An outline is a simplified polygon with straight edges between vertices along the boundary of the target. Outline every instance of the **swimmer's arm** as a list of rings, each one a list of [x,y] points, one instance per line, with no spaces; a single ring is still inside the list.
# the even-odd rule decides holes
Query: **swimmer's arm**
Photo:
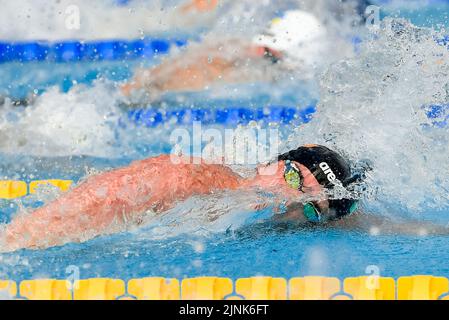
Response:
[[[328,227],[361,232],[376,235],[409,235],[413,236],[420,235],[449,235],[449,226],[440,225],[425,221],[411,220],[394,220],[389,218],[367,213],[361,210],[356,213],[338,220],[328,222],[325,226]],[[301,224],[309,222],[303,213],[303,205],[299,203],[288,205],[286,213],[274,215],[274,219],[281,222],[290,221]]]
[[[0,251],[12,251],[22,248],[43,248],[73,242],[79,242],[88,240],[100,235],[122,231],[124,226],[139,224],[146,212],[151,211],[155,213],[163,212],[171,208],[178,202],[186,199],[194,194],[208,194],[216,190],[237,188],[240,177],[236,175],[228,168],[219,165],[197,164],[191,164],[193,160],[184,165],[181,158],[168,155],[156,157],[134,162],[130,166],[106,172],[91,177],[72,190],[64,194],[57,199],[31,213],[19,215],[10,223],[0,235]]]
[[[93,176],[72,190],[63,194],[57,199],[30,213],[22,213],[15,217],[2,234],[2,248],[11,251],[21,248],[43,248],[63,244],[69,242],[78,242],[90,239],[101,234],[116,232],[120,227],[129,222],[135,222],[139,219],[139,215],[145,207],[150,209],[153,205],[154,210],[162,209],[170,205],[162,195],[157,192],[149,196],[142,184],[137,181],[138,176],[132,173],[128,167]]]
[[[157,174],[153,174],[154,180],[144,175],[145,167],[142,161],[134,163],[130,166],[106,172],[90,177],[72,190],[63,194],[57,199],[30,213],[22,213],[13,219],[11,223],[7,225],[2,235],[2,244],[1,249],[11,251],[21,248],[43,248],[63,244],[69,242],[78,242],[90,239],[101,234],[116,232],[125,224],[135,222],[141,218],[142,211],[149,209],[157,211],[166,209],[171,204],[166,196],[160,189],[151,190],[157,182]]]
[[[394,220],[387,217],[382,217],[374,214],[370,214],[360,211],[350,216],[345,217],[337,221],[330,222],[328,226],[349,230],[353,230],[378,235],[449,235],[449,226],[440,225],[425,221],[413,220]]]
[[[308,221],[303,212],[303,205],[302,203],[294,202],[295,203],[291,203],[287,204],[285,212],[282,213],[280,212],[274,216],[274,220],[278,222],[294,222],[300,224],[304,224],[308,222]]]

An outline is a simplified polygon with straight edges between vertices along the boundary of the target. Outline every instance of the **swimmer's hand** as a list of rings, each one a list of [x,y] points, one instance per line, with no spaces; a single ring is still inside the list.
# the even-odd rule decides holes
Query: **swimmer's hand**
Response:
[[[153,75],[154,71],[151,69],[137,69],[134,74],[133,78],[128,82],[124,84],[120,87],[121,93],[127,97],[132,95],[134,91],[147,88],[149,89],[155,87],[155,76]]]
[[[277,221],[290,221],[298,223],[306,223],[307,221],[306,217],[304,216],[302,203],[299,203],[291,201],[274,203],[263,203],[252,205],[252,210],[258,211],[266,209],[271,207],[274,214],[273,218]]]

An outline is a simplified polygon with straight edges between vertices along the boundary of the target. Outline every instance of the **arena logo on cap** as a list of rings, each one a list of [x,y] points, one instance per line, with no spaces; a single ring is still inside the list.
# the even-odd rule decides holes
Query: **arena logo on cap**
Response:
[[[323,171],[327,177],[327,178],[329,181],[330,182],[334,182],[336,180],[336,176],[333,172],[329,165],[325,162],[321,162],[319,165],[319,166]]]

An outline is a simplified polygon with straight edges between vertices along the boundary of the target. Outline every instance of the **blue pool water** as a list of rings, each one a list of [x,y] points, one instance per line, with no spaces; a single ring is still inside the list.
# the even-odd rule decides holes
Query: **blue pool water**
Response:
[[[148,276],[174,277],[178,278],[209,275],[235,278],[258,275],[290,277],[308,275],[323,275],[341,277],[364,275],[375,269],[383,276],[399,276],[417,274],[449,275],[448,236],[408,235],[380,235],[341,229],[301,229],[275,225],[269,221],[270,211],[235,212],[234,216],[221,218],[217,229],[209,230],[210,224],[195,223],[203,216],[183,214],[191,202],[147,226],[113,235],[102,236],[84,243],[73,243],[43,250],[24,250],[0,255],[0,278],[9,278],[17,281],[33,278],[66,278],[72,265],[80,269],[80,278],[99,277],[115,277],[125,279]],[[280,128],[284,138],[294,145],[307,138],[344,142],[344,146],[358,156],[375,155],[374,160],[382,165],[377,188],[382,189],[377,198],[365,200],[364,205],[373,214],[445,225],[449,223],[447,184],[445,178],[426,179],[434,174],[447,160],[447,127],[435,128],[412,124],[412,120],[426,121],[426,116],[418,117],[422,105],[419,78],[413,78],[416,66],[397,71],[384,51],[380,57],[392,74],[379,70],[383,78],[370,78],[371,66],[382,65],[368,54],[362,57],[369,62],[343,64],[322,77],[321,92],[317,81],[293,86],[267,86],[263,84],[231,87],[223,91],[168,96],[150,106],[158,108],[225,108],[231,106],[259,107],[268,105],[307,106],[322,98],[329,110],[323,110],[311,122],[312,129],[296,132],[292,125],[281,124]],[[129,111],[118,103],[114,93],[116,83],[128,79],[139,62],[106,62],[60,64],[51,62],[7,63],[0,65],[0,94],[22,98],[32,91],[40,95],[39,104],[33,105],[26,121],[20,120],[27,111],[19,106],[2,114],[2,126],[9,128],[0,134],[7,143],[0,143],[0,179],[30,180],[53,178],[80,180],[92,170],[101,171],[126,165],[134,160],[170,152],[171,146],[166,138],[170,131],[181,126],[168,123],[155,127],[138,126],[127,121]],[[384,87],[371,85],[396,77],[403,80],[404,86],[387,83],[393,90],[376,98],[377,114],[373,111],[345,113],[343,106],[349,100],[356,108],[371,104],[366,98],[372,88],[381,91]],[[13,201],[0,200],[0,222],[7,223],[22,206],[37,207],[50,200],[47,196],[28,197]],[[353,69],[360,72],[362,78],[352,95],[345,96],[340,89],[357,77]],[[410,119],[398,114],[404,125],[396,121],[394,107],[402,101],[404,109],[412,109]],[[320,119],[336,118],[333,109],[351,125],[339,127],[337,123]],[[49,132],[41,129],[46,122],[56,121],[62,128],[52,125]],[[331,135],[319,135],[329,127],[338,129]],[[427,79],[430,84],[440,74],[438,69]],[[88,123],[82,130],[76,125],[76,121]],[[417,108],[407,98],[419,100]],[[335,90],[329,90],[328,82],[335,84]],[[419,24],[421,16],[411,15]],[[359,136],[363,136],[362,143],[357,146]],[[348,139],[335,138],[339,133]]]
[[[251,212],[238,217],[252,221],[232,230],[201,234],[191,233],[190,229],[180,226],[178,232],[167,229],[167,235],[156,237],[150,228],[144,227],[140,229],[115,235],[103,236],[81,244],[75,243],[39,251],[26,250],[0,255],[0,276],[17,280],[36,278],[63,278],[68,276],[71,266],[79,267],[81,278],[96,277],[116,277],[124,279],[148,276],[160,276],[181,278],[206,275],[223,276],[234,278],[258,275],[264,275],[288,277],[308,275],[323,275],[340,277],[357,276],[373,272],[372,265],[382,275],[395,277],[412,274],[429,274],[449,276],[447,242],[448,236],[424,236],[372,235],[355,231],[319,228],[315,230],[277,227],[262,219],[256,223],[259,213]],[[127,164],[131,159],[110,160],[90,157],[78,157],[55,159],[25,157],[15,166],[38,170],[32,177],[36,179],[54,177],[78,179],[83,176],[85,167],[95,168],[102,170]],[[417,218],[444,225],[448,223],[449,212],[434,211]],[[6,222],[17,209],[16,202],[2,200],[0,204],[2,215],[2,222]],[[42,205],[35,198],[27,197],[20,202],[30,207]],[[3,156],[2,163],[14,160],[10,157]],[[234,221],[223,221],[231,226]]]
[[[50,277],[63,278],[67,276],[66,269],[70,266],[79,266],[81,278],[96,277],[116,277],[124,279],[149,276],[160,276],[180,278],[205,275],[224,276],[233,278],[258,275],[290,277],[308,275],[323,275],[341,277],[356,276],[371,273],[369,266],[376,266],[381,275],[397,277],[412,274],[428,274],[449,276],[447,245],[447,237],[385,236],[373,236],[353,232],[333,230],[292,230],[284,232],[247,227],[240,229],[238,234],[220,234],[209,237],[193,237],[186,235],[160,240],[141,240],[138,235],[126,233],[112,236],[101,237],[83,244],[70,244],[63,247],[37,251],[26,251],[1,255],[2,263],[0,269],[2,276],[18,280],[39,277]]]

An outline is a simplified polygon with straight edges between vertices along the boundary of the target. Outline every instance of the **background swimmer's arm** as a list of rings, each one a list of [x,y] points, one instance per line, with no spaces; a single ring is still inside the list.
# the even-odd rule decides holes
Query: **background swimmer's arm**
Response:
[[[131,95],[134,90],[142,89],[146,91],[161,92],[191,90],[202,90],[209,85],[217,81],[225,80],[229,71],[234,65],[233,59],[227,59],[219,55],[219,48],[203,48],[202,53],[192,59],[191,55],[185,55],[175,58],[169,58],[159,65],[151,69],[144,69],[136,71],[134,78],[129,82],[121,87],[121,91],[127,96]]]
[[[337,221],[330,222],[328,226],[349,230],[354,230],[371,234],[404,235],[449,235],[449,227],[432,223],[431,222],[415,220],[395,220],[390,218],[368,213],[360,211],[355,214],[341,219]]]
[[[238,39],[227,39],[226,43],[212,44],[203,43],[199,45],[191,45],[182,54],[175,57],[166,57],[162,63],[150,69],[145,69],[137,70],[133,79],[121,88],[124,95],[129,96],[136,90],[142,90],[150,96],[157,96],[163,93],[171,91],[193,91],[204,90],[209,86],[217,82],[224,82],[237,83],[247,80],[248,76],[244,72],[240,73],[235,71],[247,69],[250,62],[261,61],[265,61],[264,54],[259,52],[261,48],[256,47]],[[228,49],[233,47],[233,51]],[[257,72],[251,72],[257,75]]]

